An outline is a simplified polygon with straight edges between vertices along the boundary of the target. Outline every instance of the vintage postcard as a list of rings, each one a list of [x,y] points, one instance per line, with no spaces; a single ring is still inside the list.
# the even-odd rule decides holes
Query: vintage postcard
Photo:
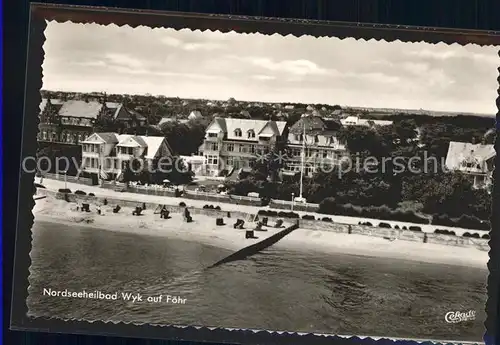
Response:
[[[187,326],[380,338],[428,339],[441,341],[480,342],[485,334],[489,250],[494,179],[499,50],[498,46],[375,40],[205,30],[47,21],[44,34],[42,76],[37,113],[26,113],[26,121],[38,122],[36,155],[23,156],[23,173],[33,176],[33,227],[17,230],[30,232],[31,244],[25,319],[36,320],[103,322],[112,333],[114,325]]]

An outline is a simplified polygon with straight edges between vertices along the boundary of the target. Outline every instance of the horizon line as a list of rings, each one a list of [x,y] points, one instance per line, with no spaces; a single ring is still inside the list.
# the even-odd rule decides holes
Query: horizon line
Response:
[[[362,111],[364,110],[371,111],[381,111],[385,110],[390,111],[395,111],[408,112],[408,115],[424,115],[433,116],[433,113],[440,114],[448,114],[465,115],[485,117],[496,117],[498,113],[485,113],[465,112],[438,110],[426,109],[422,108],[418,109],[404,108],[393,108],[389,107],[383,108],[378,107],[362,106],[347,105],[324,103],[308,103],[284,101],[269,101],[247,100],[240,100],[233,98],[236,102],[272,104],[297,104],[309,106],[310,105],[322,105],[333,106],[337,105],[341,107],[341,109],[350,109]],[[168,98],[176,98],[184,100],[198,100],[209,101],[226,102],[233,97],[228,98],[230,99],[202,98],[195,98],[163,95],[159,94],[155,95],[148,93],[140,94],[118,93],[108,93],[104,91],[93,91],[89,92],[73,91],[53,90],[41,89],[40,92],[68,93],[85,94],[103,94],[115,96],[140,96],[147,97],[148,95],[157,98],[161,97]],[[389,112],[387,115],[391,115]]]

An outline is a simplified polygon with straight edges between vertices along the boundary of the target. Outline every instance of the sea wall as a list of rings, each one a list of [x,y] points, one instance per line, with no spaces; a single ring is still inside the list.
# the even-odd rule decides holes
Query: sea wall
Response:
[[[479,239],[463,237],[455,236],[451,235],[435,234],[427,234],[427,243],[432,243],[444,245],[466,247],[475,247],[481,250],[487,251],[491,248],[489,246],[488,240],[484,239]]]

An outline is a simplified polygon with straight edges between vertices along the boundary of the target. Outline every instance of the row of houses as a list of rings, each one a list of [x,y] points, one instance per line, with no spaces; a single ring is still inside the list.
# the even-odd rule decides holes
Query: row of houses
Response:
[[[94,132],[97,125],[101,122],[108,123],[112,122],[122,129],[145,126],[146,118],[132,109],[127,108],[124,104],[113,102],[89,100],[70,100],[66,101],[59,99],[42,99],[40,106],[40,123],[38,136],[38,140],[44,142],[55,142],[72,145],[77,145]]]
[[[252,161],[273,149],[278,142],[288,147],[287,163],[283,174],[294,174],[300,171],[304,165],[304,176],[312,176],[320,166],[327,164],[334,165],[349,157],[345,142],[339,139],[337,134],[341,126],[391,126],[393,121],[372,120],[364,119],[358,116],[349,116],[337,122],[309,113],[290,127],[283,121],[224,118],[215,117],[206,130],[205,140],[199,148],[198,154],[186,158],[200,175],[216,176],[240,169],[249,169]],[[164,137],[127,135],[118,133],[95,133],[96,124],[100,121],[107,120],[118,123],[121,128],[128,128],[146,125],[145,117],[119,103],[93,100],[77,100],[43,99],[40,108],[40,129],[38,135],[38,141],[55,142],[81,146],[84,169],[91,174],[100,174],[102,178],[110,179],[118,177],[123,169],[123,163],[132,157],[141,157],[147,162],[160,157],[171,156],[173,153]],[[472,176],[475,187],[480,188],[491,185],[495,151],[493,145],[451,142],[445,164],[447,169],[461,171]],[[193,111],[187,119],[192,120],[202,117],[201,113]]]

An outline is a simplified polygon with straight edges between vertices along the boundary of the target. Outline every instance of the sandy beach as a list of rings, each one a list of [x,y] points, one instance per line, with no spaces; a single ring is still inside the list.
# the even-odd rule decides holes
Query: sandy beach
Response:
[[[146,210],[142,216],[133,216],[131,208],[122,208],[118,214],[113,214],[110,207],[102,207],[103,215],[98,215],[93,204],[93,212],[83,213],[76,210],[76,204],[48,197],[37,201],[33,210],[35,221],[44,221],[60,223],[71,225],[80,224],[86,227],[92,227],[112,231],[116,231],[166,237],[199,242],[218,247],[236,251],[271,236],[280,230],[268,227],[266,232],[256,232],[257,239],[245,239],[244,230],[236,230],[232,226],[236,219],[224,219],[226,226],[216,226],[214,217],[202,215],[194,215],[194,223],[185,223],[181,214],[171,214],[171,219],[165,220],[160,218],[158,214],[154,214],[154,210]],[[398,240],[392,241],[382,238],[353,234],[346,234],[315,230],[297,229],[273,246],[278,249],[306,251],[318,251],[326,253],[338,253],[425,262],[485,268],[489,259],[488,253],[477,249]],[[251,229],[256,225],[246,223],[245,228]],[[68,232],[73,229],[69,225]]]
[[[274,209],[267,207],[262,207],[224,203],[209,202],[202,200],[198,200],[161,196],[131,193],[129,192],[120,192],[96,186],[90,186],[74,183],[67,183],[57,180],[44,178],[42,184],[49,190],[56,191],[67,186],[71,191],[81,190],[87,193],[93,193],[99,197],[111,197],[134,201],[147,202],[176,206],[183,200],[192,207],[202,208],[206,204],[210,204],[223,205],[225,211],[238,211],[256,214],[259,210],[264,209],[279,211],[287,211],[282,209]],[[384,222],[389,224],[393,227],[397,225],[401,228],[404,227],[417,226],[421,228],[423,232],[432,233],[438,228],[453,231],[459,236],[466,232],[473,233],[477,233],[481,236],[488,233],[488,231],[443,226],[439,226],[428,224],[420,224],[398,221],[374,219],[363,217],[354,217],[322,214],[313,212],[293,211],[301,216],[306,215],[313,215],[318,219],[325,217],[329,217],[336,223],[356,225],[360,222],[369,222],[373,224]],[[40,183],[38,177],[35,182]]]

